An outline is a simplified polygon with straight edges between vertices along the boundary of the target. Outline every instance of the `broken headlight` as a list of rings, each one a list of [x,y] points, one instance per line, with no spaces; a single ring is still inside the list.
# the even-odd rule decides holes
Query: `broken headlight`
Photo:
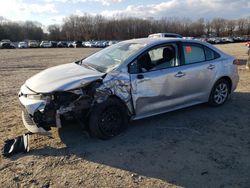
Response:
[[[28,94],[25,96],[29,99],[34,100],[45,100],[46,102],[50,102],[52,100],[52,96],[50,95],[36,94]]]
[[[83,95],[84,94],[82,89],[80,88],[76,89],[70,90],[67,92],[75,93],[73,94],[79,95]]]

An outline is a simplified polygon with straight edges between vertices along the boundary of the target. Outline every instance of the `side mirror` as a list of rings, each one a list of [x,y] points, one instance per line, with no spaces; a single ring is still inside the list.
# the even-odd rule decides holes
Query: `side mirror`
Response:
[[[136,74],[140,72],[139,70],[140,70],[139,66],[136,60],[130,64],[129,65],[128,70],[130,74]]]

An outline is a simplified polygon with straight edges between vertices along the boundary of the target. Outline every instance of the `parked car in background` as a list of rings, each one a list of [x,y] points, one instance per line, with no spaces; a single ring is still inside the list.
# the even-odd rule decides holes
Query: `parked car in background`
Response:
[[[73,47],[73,42],[71,41],[69,42],[68,43],[68,48],[73,48],[74,46]]]
[[[237,36],[233,37],[234,41],[237,42],[244,42],[244,38],[242,37],[238,37]]]
[[[18,43],[18,48],[28,48],[28,43],[24,41]]]
[[[0,43],[4,42],[13,43],[8,39],[2,39],[0,42]]]
[[[82,122],[91,133],[99,138],[104,139],[110,138],[120,133],[127,127],[129,119],[135,120],[171,111],[206,102],[213,106],[219,106],[223,104],[227,101],[229,95],[236,89],[239,79],[237,68],[238,61],[232,56],[226,54],[208,43],[201,42],[197,40],[191,40],[168,38],[147,38],[124,41],[101,50],[90,56],[76,62],[57,66],[47,69],[28,79],[22,87],[19,93],[19,99],[23,107],[22,117],[25,127],[30,131],[34,133],[46,133],[53,126],[60,128],[62,125],[61,120],[65,120],[76,119]]]
[[[233,43],[234,42],[233,38],[229,37],[223,37],[221,38],[220,39],[220,43]]]
[[[69,42],[68,45],[69,48],[76,48],[83,47],[82,42],[83,41],[72,41],[74,42]]]
[[[225,37],[225,41],[228,43],[234,43],[234,39],[231,37]]]
[[[85,43],[87,43],[87,41],[83,41],[82,44],[83,47],[86,47]]]
[[[97,48],[102,48],[106,47],[105,42],[106,41],[95,41],[93,46]]]
[[[187,37],[181,37],[184,39],[191,40],[195,40],[195,37],[185,36]]]
[[[108,45],[109,41],[103,41],[103,46],[104,48],[108,46],[110,45]]]
[[[97,41],[96,46],[96,47],[101,48],[105,47],[104,46],[103,41]]]
[[[57,43],[57,47],[60,48],[67,48],[68,47],[68,43],[64,41],[60,41]]]
[[[204,42],[208,42],[208,38],[202,37],[201,38],[197,38],[194,40],[198,40]]]
[[[156,34],[151,34],[147,37],[152,38],[164,37],[173,38],[182,38],[182,35],[174,33],[154,33]]]
[[[51,48],[57,48],[57,42],[55,41],[50,41],[51,45]]]
[[[3,39],[5,40],[1,40],[0,45],[0,49],[15,49],[16,48],[14,44],[9,40],[7,39]]]
[[[84,42],[83,46],[86,47],[93,47],[93,43],[89,41],[85,42]]]
[[[206,41],[212,44],[217,44],[222,43],[222,42],[221,38],[217,37],[212,37],[214,38],[210,38]]]
[[[108,41],[108,46],[109,46],[119,43],[121,41],[113,40],[112,41]]]
[[[31,48],[35,48],[39,47],[39,45],[37,41],[33,40],[29,40],[28,43],[28,47]]]
[[[40,43],[40,47],[43,48],[51,48],[52,47],[52,43],[49,41],[43,41]]]
[[[82,45],[82,41],[74,41],[72,44],[74,48],[84,47]]]

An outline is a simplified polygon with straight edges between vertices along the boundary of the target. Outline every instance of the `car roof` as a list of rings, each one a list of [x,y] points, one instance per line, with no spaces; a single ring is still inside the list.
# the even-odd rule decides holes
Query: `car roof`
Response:
[[[159,35],[161,35],[163,37],[172,37],[177,38],[175,37],[180,38],[182,38],[182,35],[175,33],[155,33],[151,34],[147,37],[153,37]]]
[[[133,43],[144,44],[146,46],[151,46],[163,44],[167,42],[186,42],[199,44],[207,46],[213,49],[218,49],[214,47],[214,46],[209,43],[203,41],[191,39],[180,38],[160,37],[158,38],[144,38],[132,39],[123,41],[121,42],[129,43]]]
[[[168,42],[176,42],[180,41],[185,42],[200,43],[202,43],[196,40],[188,39],[176,38],[172,37],[174,38],[166,37],[168,38],[162,37],[158,37],[160,38],[146,38],[132,39],[124,41],[122,42],[132,43],[134,42],[135,43],[147,45],[155,45]]]
[[[206,42],[201,41],[192,39],[174,38],[168,38],[161,37],[157,38],[143,38],[127,40],[120,43],[135,43],[144,45],[145,48],[150,48],[155,46],[164,44],[168,42],[182,42],[193,43],[202,45],[206,46],[222,55],[227,55],[224,52],[219,49],[215,47],[211,44]]]

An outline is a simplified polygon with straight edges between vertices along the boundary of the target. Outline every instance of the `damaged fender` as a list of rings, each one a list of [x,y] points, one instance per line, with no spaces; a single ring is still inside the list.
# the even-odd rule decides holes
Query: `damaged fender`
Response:
[[[107,100],[108,97],[114,95],[121,99],[126,105],[129,111],[129,114],[133,114],[134,112],[132,103],[131,92],[130,79],[129,74],[123,72],[119,72],[116,71],[112,72],[111,72],[108,74],[106,76],[103,80],[103,84],[99,87],[96,90],[96,92],[94,98],[97,103],[100,103],[106,100]]]

